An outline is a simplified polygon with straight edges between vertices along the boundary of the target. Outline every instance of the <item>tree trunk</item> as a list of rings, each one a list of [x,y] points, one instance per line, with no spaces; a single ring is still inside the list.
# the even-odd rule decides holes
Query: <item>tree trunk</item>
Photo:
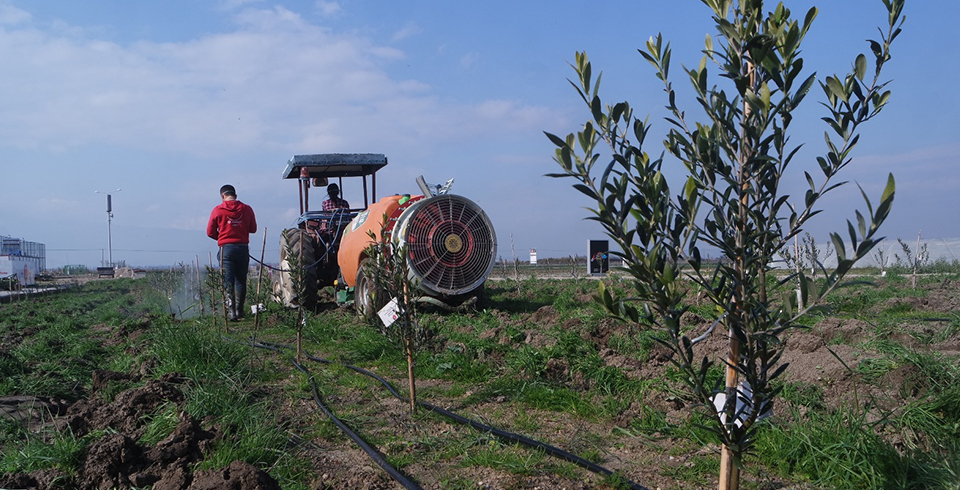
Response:
[[[739,184],[739,208],[736,235],[737,256],[734,265],[736,272],[741,280],[745,277],[747,267],[745,263],[747,210],[750,203],[750,182],[745,167],[754,149],[753,145],[754,141],[747,141],[747,133],[745,129],[750,117],[750,106],[744,100],[741,130],[742,138],[738,166],[737,180]],[[735,329],[746,329],[744,305],[735,297],[729,319],[730,325],[728,330],[729,342],[727,364],[725,372],[725,383],[726,401],[724,409],[725,413],[725,430],[728,436],[732,433],[736,422],[737,390],[739,374],[736,367],[740,365],[740,343],[735,333]],[[739,490],[739,469],[737,465],[737,457],[732,448],[724,444],[721,451],[721,461],[719,490]],[[744,68],[751,88],[755,83],[755,68],[752,62],[747,61]],[[741,289],[739,298],[746,298],[745,287],[741,284],[735,287]],[[766,297],[765,281],[762,281],[760,294],[762,299]]]
[[[738,380],[738,373],[735,368],[738,364],[740,347],[740,343],[734,334],[733,326],[729,331],[729,346],[727,363],[725,375],[726,403],[733,408],[725,410],[726,430],[730,432],[736,421],[736,403],[738,396],[737,390]],[[739,468],[736,464],[736,458],[731,448],[724,444],[721,450],[721,461],[719,490],[739,490]]]
[[[410,294],[408,281],[404,281],[403,286],[403,304],[404,310],[402,316],[405,324],[404,327],[405,337],[404,341],[408,364],[408,376],[409,390],[410,408],[411,414],[415,411],[416,403],[416,390],[414,368],[414,340],[413,336],[414,322],[411,313],[408,309],[410,306]]]
[[[721,456],[721,466],[719,490],[739,490],[739,468],[735,463],[732,452],[728,447],[723,446]]]
[[[408,365],[408,374],[409,390],[410,408],[412,414],[414,412],[416,405],[416,390],[414,370],[414,361],[412,339],[408,338],[406,341],[406,350]]]

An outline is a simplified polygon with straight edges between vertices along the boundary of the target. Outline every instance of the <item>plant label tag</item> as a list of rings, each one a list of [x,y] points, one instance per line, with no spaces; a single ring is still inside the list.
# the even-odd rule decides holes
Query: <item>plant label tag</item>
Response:
[[[746,381],[741,381],[738,386],[735,413],[736,418],[735,423],[740,428],[746,420],[751,416],[753,409],[753,395],[751,385]],[[713,400],[715,408],[722,422],[726,424],[726,416],[725,407],[727,400],[727,395],[723,391],[714,395]],[[760,406],[761,412],[756,420],[761,420],[771,416],[768,401],[763,401]]]
[[[399,315],[399,306],[397,298],[392,298],[378,313],[379,317],[386,327],[390,327],[395,322]]]

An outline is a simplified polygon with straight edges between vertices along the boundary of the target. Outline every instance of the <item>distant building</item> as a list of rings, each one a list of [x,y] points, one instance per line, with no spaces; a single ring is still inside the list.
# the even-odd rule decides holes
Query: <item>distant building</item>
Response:
[[[17,238],[0,236],[0,280],[15,276],[20,285],[34,285],[36,276],[46,268],[45,245],[40,243],[32,242]]]

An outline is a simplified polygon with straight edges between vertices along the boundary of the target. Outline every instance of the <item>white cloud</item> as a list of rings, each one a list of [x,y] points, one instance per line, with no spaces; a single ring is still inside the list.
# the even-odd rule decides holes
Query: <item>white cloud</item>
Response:
[[[249,27],[256,31],[273,32],[282,32],[283,29],[298,31],[309,27],[300,14],[296,13],[281,6],[276,6],[271,9],[246,9],[240,12],[235,16],[235,20],[242,26]]]
[[[22,24],[30,21],[32,17],[30,13],[6,3],[0,3],[0,24],[5,25],[13,25]]]
[[[326,28],[310,24],[296,13],[279,6],[272,9],[245,9],[235,17],[240,28],[232,32],[212,34],[182,43],[139,42],[127,47],[102,40],[65,37],[32,29],[0,31],[0,54],[5,60],[8,75],[0,79],[0,88],[7,96],[0,100],[0,146],[65,150],[73,147],[101,144],[205,156],[267,148],[290,148],[305,144],[312,148],[346,148],[367,140],[373,130],[381,141],[415,145],[424,134],[454,136],[465,126],[476,132],[495,131],[503,127],[543,124],[550,114],[515,102],[493,101],[460,108],[431,99],[429,85],[417,80],[397,80],[386,74],[389,64],[407,54],[352,34],[335,34]]]
[[[201,154],[209,149],[262,143],[265,138],[279,144],[298,140],[290,137],[322,119],[351,110],[351,106],[420,89],[407,82],[394,83],[377,64],[403,55],[399,51],[371,44],[367,39],[331,35],[322,29],[305,23],[299,15],[279,7],[273,10],[246,10],[237,17],[244,29],[229,33],[212,35],[184,43],[140,43],[127,47],[97,40],[87,41],[59,37],[32,30],[0,32],[0,50],[13,74],[0,81],[0,85],[9,96],[0,101],[0,110],[9,115],[0,124],[0,144],[31,148],[56,146],[61,148],[97,142],[149,147],[174,147]]]
[[[227,10],[231,10],[242,7],[249,4],[259,3],[264,0],[221,0],[221,7]]]
[[[316,7],[319,12],[324,16],[333,16],[340,13],[343,10],[339,2],[335,2],[323,1],[321,0],[316,2]]]
[[[115,233],[130,243],[123,247],[150,250],[158,247],[150,238],[125,230],[135,223],[149,223],[156,234],[173,229],[197,232],[199,248],[210,244],[201,233],[219,185],[227,181],[236,184],[257,210],[263,226],[271,228],[270,244],[281,227],[289,226],[298,211],[288,206],[296,202],[295,188],[278,177],[287,156],[315,152],[384,152],[395,162],[379,185],[380,192],[415,191],[411,174],[442,180],[453,176],[464,191],[480,187],[494,177],[474,162],[489,161],[489,155],[467,153],[487,141],[511,141],[536,132],[559,118],[552,110],[528,106],[517,100],[493,100],[470,103],[439,96],[433,85],[444,81],[434,78],[397,77],[391,72],[400,61],[415,55],[374,41],[349,28],[340,33],[282,7],[258,8],[250,2],[235,1],[234,30],[202,35],[185,42],[108,42],[85,28],[61,24],[45,31],[27,24],[0,29],[0,54],[7,70],[0,80],[0,152],[5,180],[20,193],[16,201],[39,200],[36,209],[14,214],[4,231],[53,242],[61,237],[45,238],[51,220],[71,213],[72,227],[64,236],[85,234],[99,245],[99,234],[90,232],[104,226],[102,199],[88,193],[103,186],[124,187],[127,205],[115,199]],[[27,163],[42,162],[42,175],[55,175],[63,185],[56,188],[34,188],[38,170]],[[138,202],[136,216],[130,210],[134,195]]]
[[[423,29],[417,24],[413,22],[408,22],[396,32],[394,33],[393,38],[392,36],[393,41],[401,41],[420,34],[423,32]]]
[[[475,53],[470,53],[461,57],[460,62],[461,67],[468,69],[473,68],[477,63],[479,59],[479,54]]]

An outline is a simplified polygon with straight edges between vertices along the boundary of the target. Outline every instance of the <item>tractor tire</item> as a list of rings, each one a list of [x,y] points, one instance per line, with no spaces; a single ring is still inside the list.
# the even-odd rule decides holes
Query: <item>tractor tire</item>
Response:
[[[369,322],[373,322],[377,321],[377,315],[380,309],[386,304],[385,297],[385,293],[377,287],[372,276],[367,272],[372,262],[371,259],[363,259],[360,264],[357,274],[354,293],[354,298],[355,308],[359,316]]]
[[[301,306],[310,309],[315,308],[318,300],[317,257],[317,243],[310,233],[304,230],[295,228],[293,229],[286,229],[282,232],[280,244],[280,283],[282,290],[282,298],[284,305],[291,307]],[[298,289],[295,284],[293,271],[300,267],[302,286]]]

